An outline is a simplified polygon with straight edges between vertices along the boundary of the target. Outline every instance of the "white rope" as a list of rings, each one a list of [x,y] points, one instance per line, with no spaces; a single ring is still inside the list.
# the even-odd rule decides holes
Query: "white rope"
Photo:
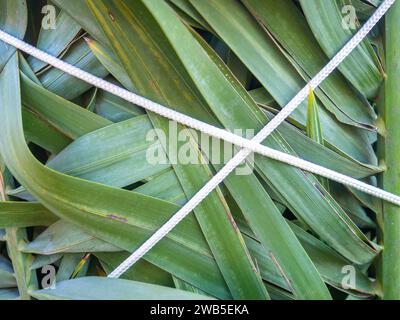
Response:
[[[260,143],[264,140],[298,107],[309,94],[309,88],[317,88],[328,76],[351,52],[366,36],[396,0],[386,0],[375,12],[365,24],[352,38],[332,59],[280,112],[252,139],[252,142]],[[167,222],[109,275],[110,278],[118,278],[144,255],[163,238],[183,219],[210,193],[237,167],[241,164],[252,151],[247,147],[241,150],[191,199]],[[348,177],[319,166],[308,164],[303,168],[315,169],[314,173],[321,175],[323,173],[335,178],[337,182],[349,182]],[[386,197],[388,193],[382,190],[368,186],[361,186],[364,191],[372,192]],[[293,157],[293,165],[297,167],[305,164],[303,160]],[[394,196],[398,202],[400,198],[394,195],[390,195],[391,199]],[[284,159],[288,160],[289,155],[284,155],[282,160]],[[352,185],[359,187],[359,183],[356,179],[357,183]]]
[[[145,254],[165,236],[232,172],[236,167],[242,163],[252,151],[346,185],[392,203],[400,206],[400,197],[352,178],[312,163],[259,144],[267,137],[295,110],[308,95],[310,85],[315,90],[329,75],[351,52],[365,37],[387,11],[396,0],[385,0],[366,23],[353,37],[332,59],[251,141],[219,128],[210,125],[170,109],[90,74],[42,51],[0,30],[0,40],[1,40],[24,52],[90,84],[167,118],[203,132],[209,135],[226,141],[243,148],[191,199],[163,226],[144,243],[125,261],[108,276],[112,278],[117,278],[121,275]]]

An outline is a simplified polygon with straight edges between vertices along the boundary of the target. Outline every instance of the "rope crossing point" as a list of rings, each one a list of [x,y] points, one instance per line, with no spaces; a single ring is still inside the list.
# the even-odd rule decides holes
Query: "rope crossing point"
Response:
[[[164,237],[184,218],[238,166],[253,152],[257,153],[346,185],[394,204],[400,206],[400,197],[337,172],[262,145],[261,143],[307,98],[310,86],[313,90],[321,84],[366,36],[393,4],[397,0],[385,0],[365,24],[314,78],[251,140],[246,139],[175,111],[131,92],[90,74],[40,50],[0,30],[0,40],[38,59],[86,82],[96,87],[111,93],[148,110],[217,138],[221,139],[243,148],[191,199],[158,230],[146,241],[127,259],[108,276],[112,278],[118,278]]]

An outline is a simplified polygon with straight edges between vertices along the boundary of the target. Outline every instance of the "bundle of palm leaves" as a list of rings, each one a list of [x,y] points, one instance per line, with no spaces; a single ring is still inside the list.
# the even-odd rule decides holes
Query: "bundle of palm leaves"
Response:
[[[185,139],[178,139],[178,148],[169,147],[176,141],[169,120],[88,84],[0,42],[0,192],[0,299],[361,299],[400,298],[400,209],[369,195],[260,155],[251,156],[250,171],[244,174],[233,173],[150,251],[117,280],[106,277],[189,200],[229,159],[213,156],[223,150],[223,144],[214,144],[210,151],[200,142],[196,131],[186,131]],[[0,0],[0,29],[5,31],[81,69],[192,117],[230,131],[251,129],[258,132],[329,60],[352,36],[380,4],[379,0],[69,0]],[[400,26],[400,5],[398,1],[388,14],[350,55],[264,143],[271,148],[291,154],[395,193],[400,193],[400,169],[396,160],[400,147],[400,133],[397,90],[400,85],[400,36],[396,32]],[[175,161],[182,149],[198,162]],[[167,161],[154,163],[149,160],[149,153],[162,153]],[[176,131],[187,129],[178,123]],[[148,136],[155,128],[159,135]]]

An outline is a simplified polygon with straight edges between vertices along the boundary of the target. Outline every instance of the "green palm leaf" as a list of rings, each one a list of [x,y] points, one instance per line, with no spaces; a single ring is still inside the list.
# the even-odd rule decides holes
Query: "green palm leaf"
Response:
[[[306,299],[397,299],[400,275],[397,265],[398,224],[397,209],[371,196],[268,158],[251,154],[246,163],[250,171],[234,171],[191,213],[119,279],[105,278],[175,213],[237,152],[238,148],[184,127],[78,79],[0,42],[0,299],[100,299],[270,299],[283,300]],[[227,130],[260,131],[329,60],[373,13],[382,1],[373,0],[73,0],[29,1],[0,0],[0,28],[79,68],[182,113]],[[395,106],[399,48],[396,30],[399,3],[388,14],[330,76],[264,141],[265,145],[396,193],[398,182],[396,133],[398,120]],[[55,289],[45,290],[45,271],[54,270]],[[158,155],[162,162],[149,161],[149,155]],[[190,162],[180,161],[183,154]]]

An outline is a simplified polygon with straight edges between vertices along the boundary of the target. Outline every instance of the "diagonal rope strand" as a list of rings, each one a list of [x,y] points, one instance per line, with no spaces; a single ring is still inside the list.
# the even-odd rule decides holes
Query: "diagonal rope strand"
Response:
[[[395,1],[396,0],[385,0],[364,25],[351,39],[331,60],[281,111],[252,139],[253,142],[260,143],[268,137],[307,97],[310,88],[317,88],[353,50],[362,41]],[[111,278],[118,278],[144,255],[164,237],[183,219],[202,201],[238,166],[251,154],[252,150],[247,148],[241,150],[192,198],[166,223],[158,230],[129,257],[108,276]],[[298,159],[294,164],[299,164]]]
[[[210,125],[175,111],[90,74],[42,51],[0,30],[0,39],[16,48],[29,54],[34,57],[47,63],[96,87],[104,90],[151,111],[217,138],[221,139],[243,148],[191,199],[164,225],[115,270],[108,276],[117,278],[122,274],[156,244],[186,216],[235,169],[252,151],[346,185],[400,206],[400,197],[329,169],[261,145],[261,142],[273,132],[301,103],[308,95],[309,88],[317,88],[329,75],[351,52],[365,37],[396,0],[385,0],[366,23],[332,59],[252,140],[245,139],[230,132]]]

